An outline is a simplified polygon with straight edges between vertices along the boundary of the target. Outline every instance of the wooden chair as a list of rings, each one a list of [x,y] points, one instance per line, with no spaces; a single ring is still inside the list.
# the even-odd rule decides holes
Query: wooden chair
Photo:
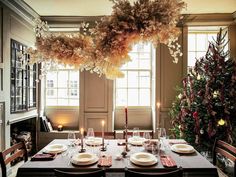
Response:
[[[147,131],[150,135],[153,140],[154,137],[154,132],[152,131]],[[133,134],[133,132],[132,131],[128,131],[128,133],[127,131],[128,136],[132,136]],[[143,137],[144,132],[140,131],[139,132],[141,137]],[[123,139],[125,139],[126,133],[124,130],[123,133]]]
[[[133,171],[126,169],[125,170],[125,177],[182,177],[183,175],[183,171],[181,166],[179,169],[167,172],[161,172],[159,173],[155,172],[151,173],[153,172],[144,173]]]
[[[114,132],[104,132],[104,137],[107,139],[116,139],[116,131],[112,131]],[[95,137],[102,137],[102,132],[94,132]]]
[[[100,170],[91,172],[70,172],[62,171],[55,169],[54,172],[55,172],[55,176],[58,177],[105,177],[105,172],[104,170]]]
[[[221,140],[217,140],[216,138],[213,148],[213,164],[216,165],[217,165],[217,154],[219,154],[224,157],[229,159],[234,162],[234,177],[236,174],[236,147],[233,146]],[[218,168],[221,170],[224,170],[222,169]]]
[[[7,172],[6,167],[9,163],[13,161],[17,158],[19,157],[23,157],[25,162],[28,160],[28,156],[25,144],[24,142],[19,142],[21,143],[18,143],[7,149],[1,152],[0,153],[0,161],[2,173],[2,177],[7,177]]]

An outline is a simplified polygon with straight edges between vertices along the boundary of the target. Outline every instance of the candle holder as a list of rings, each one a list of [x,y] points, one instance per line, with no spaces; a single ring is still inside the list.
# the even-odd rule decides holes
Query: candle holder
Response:
[[[125,128],[125,151],[127,152],[131,150],[128,148],[128,127],[126,123]]]
[[[100,149],[102,151],[106,151],[107,149],[105,145],[104,147],[104,143]]]
[[[63,131],[63,126],[62,125],[58,125],[58,129],[57,130],[59,131]]]
[[[84,148],[83,135],[81,138],[81,148],[79,152],[80,153],[82,153],[86,151],[86,149]]]

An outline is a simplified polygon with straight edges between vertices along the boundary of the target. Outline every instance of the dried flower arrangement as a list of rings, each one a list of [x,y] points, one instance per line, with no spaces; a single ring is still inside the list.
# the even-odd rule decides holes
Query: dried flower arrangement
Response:
[[[48,28],[46,22],[39,22],[36,28],[36,50],[30,49],[31,57],[33,62],[40,61],[55,62],[72,65],[80,69],[84,69],[101,74],[105,74],[107,78],[114,79],[114,78],[123,76],[119,69],[121,66],[130,60],[128,53],[131,49],[133,44],[141,41],[146,42],[152,42],[155,46],[159,43],[165,44],[169,47],[170,53],[173,57],[173,62],[178,62],[178,56],[183,55],[180,51],[180,45],[176,42],[180,32],[176,25],[181,17],[180,11],[185,7],[185,3],[181,0],[137,0],[132,3],[127,0],[111,0],[114,4],[112,14],[104,17],[98,22],[96,26],[90,30],[91,35],[87,35],[84,32],[88,26],[87,24],[83,24],[83,33],[67,34],[52,34],[48,32]]]

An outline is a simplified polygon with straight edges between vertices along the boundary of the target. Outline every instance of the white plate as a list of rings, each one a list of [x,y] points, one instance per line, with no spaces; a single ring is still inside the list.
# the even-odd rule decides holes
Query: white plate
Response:
[[[85,143],[90,146],[97,146],[102,145],[102,138],[96,137],[92,138],[90,138],[85,140]]]
[[[90,153],[80,153],[73,155],[73,157],[71,159],[71,163],[75,164],[76,165],[86,166],[87,165],[91,165],[97,162],[99,158],[94,154]]]
[[[130,158],[130,161],[135,164],[137,165],[146,166],[150,166],[156,164],[158,162],[157,158],[153,155],[152,154],[143,152],[139,152],[139,153],[132,154]]]
[[[147,139],[140,137],[132,137],[128,139],[128,142],[132,145],[138,146],[142,146],[144,141]]]
[[[195,152],[195,150],[191,145],[185,144],[175,144],[171,146],[171,150],[175,152],[180,153],[186,154]]]
[[[64,144],[53,144],[46,146],[43,150],[44,153],[51,153],[55,154],[63,152],[67,150],[67,146]]]

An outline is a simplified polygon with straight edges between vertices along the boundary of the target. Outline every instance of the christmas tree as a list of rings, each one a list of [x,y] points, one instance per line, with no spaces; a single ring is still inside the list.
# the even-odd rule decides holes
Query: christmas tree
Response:
[[[177,138],[182,138],[195,147],[198,151],[211,151],[215,138],[223,139],[225,141],[232,144],[236,144],[235,132],[236,118],[236,63],[233,59],[229,57],[229,51],[225,51],[227,43],[225,36],[227,35],[220,30],[215,40],[209,43],[208,49],[205,55],[199,59],[197,59],[195,66],[191,69],[189,75],[183,79],[183,87],[178,89],[178,95],[173,103],[170,113],[173,127],[172,130],[173,135]]]

